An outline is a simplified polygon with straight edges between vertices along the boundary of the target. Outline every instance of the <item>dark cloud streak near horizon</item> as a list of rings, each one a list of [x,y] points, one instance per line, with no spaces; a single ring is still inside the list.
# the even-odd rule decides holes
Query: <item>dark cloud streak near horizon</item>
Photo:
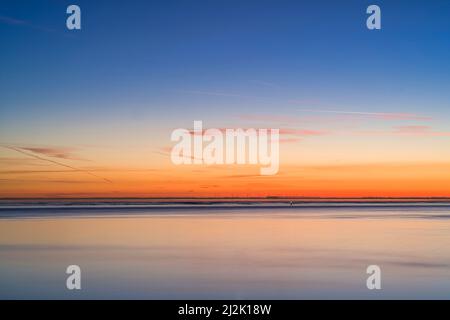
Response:
[[[45,161],[61,166],[72,169],[73,171],[85,173],[91,176],[95,177],[104,181],[111,184],[114,183],[110,180],[103,177],[97,175],[87,170],[80,169],[60,162],[53,160],[44,158],[40,156],[25,151],[20,148],[16,147],[8,146],[1,146],[4,148],[12,150],[20,153],[40,160]]]

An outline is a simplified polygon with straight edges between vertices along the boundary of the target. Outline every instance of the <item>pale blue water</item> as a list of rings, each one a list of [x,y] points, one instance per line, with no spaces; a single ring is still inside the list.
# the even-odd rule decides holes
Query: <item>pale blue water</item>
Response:
[[[153,299],[271,299],[448,299],[450,295],[450,206],[444,203],[432,204],[297,204],[292,207],[285,203],[247,204],[232,203],[199,205],[187,204],[127,204],[93,203],[9,204],[0,206],[0,299],[46,299],[51,298],[74,299],[136,298]],[[82,272],[82,288],[79,292],[66,290],[66,267],[72,264],[80,265]],[[368,290],[366,286],[366,267],[373,264],[379,265],[382,272],[382,290]]]

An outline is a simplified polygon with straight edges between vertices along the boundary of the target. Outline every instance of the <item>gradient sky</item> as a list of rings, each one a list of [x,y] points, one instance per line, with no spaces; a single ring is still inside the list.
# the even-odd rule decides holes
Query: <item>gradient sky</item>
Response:
[[[380,196],[450,196],[450,1],[234,1],[72,1],[56,0],[38,1],[2,0],[0,7],[0,197],[261,196],[335,196],[339,197]],[[212,128],[281,128],[280,170],[277,176],[259,176],[259,166],[174,166],[170,160],[170,134],[174,128],[192,128],[194,120],[203,120],[204,126]],[[66,7],[78,3],[82,12],[82,31],[66,30]],[[378,3],[382,12],[382,30],[369,31],[366,27],[366,7]]]

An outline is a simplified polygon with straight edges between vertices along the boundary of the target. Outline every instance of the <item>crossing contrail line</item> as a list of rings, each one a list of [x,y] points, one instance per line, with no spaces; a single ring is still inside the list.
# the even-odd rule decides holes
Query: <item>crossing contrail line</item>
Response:
[[[20,153],[40,160],[45,161],[61,166],[71,169],[74,171],[79,172],[85,173],[91,176],[95,177],[104,181],[111,184],[114,183],[110,180],[97,175],[87,170],[80,169],[57,161],[41,157],[37,155],[30,153],[26,152],[19,148],[10,146],[4,146],[4,145],[1,147],[8,149],[13,150]]]

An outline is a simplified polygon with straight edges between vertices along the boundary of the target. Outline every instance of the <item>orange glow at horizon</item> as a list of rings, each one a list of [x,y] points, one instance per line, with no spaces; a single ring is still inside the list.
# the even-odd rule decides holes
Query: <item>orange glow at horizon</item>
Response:
[[[155,128],[148,133],[148,139],[143,139],[143,133],[130,131],[120,137],[114,132],[104,132],[104,136],[96,138],[89,144],[76,135],[70,142],[67,136],[50,135],[42,137],[42,141],[54,141],[47,144],[0,146],[0,198],[71,198],[182,197],[186,198],[207,197],[377,197],[450,197],[450,152],[447,135],[429,134],[430,130],[420,136],[386,131],[386,134],[362,132],[335,125],[333,134],[327,122],[328,131],[317,124],[315,130],[312,126],[282,131],[301,135],[293,137],[300,140],[280,142],[280,157],[279,172],[272,176],[262,176],[259,169],[265,165],[174,165],[170,158],[170,134],[173,128]],[[416,133],[418,126],[408,126],[408,133]],[[243,124],[244,129],[252,126]]]
[[[7,174],[3,170],[3,176],[8,176],[9,182],[3,181],[0,185],[0,197],[5,198],[20,198],[35,197],[50,198],[59,197],[78,198],[101,197],[249,197],[277,196],[282,197],[450,197],[450,164],[442,163],[429,163],[427,164],[387,164],[295,166],[281,166],[278,174],[274,176],[259,176],[259,166],[246,165],[210,166],[174,166],[151,170],[128,170],[122,169],[98,170],[90,169],[98,176],[110,180],[111,184],[81,172],[66,170],[37,170],[33,172],[15,170]]]

